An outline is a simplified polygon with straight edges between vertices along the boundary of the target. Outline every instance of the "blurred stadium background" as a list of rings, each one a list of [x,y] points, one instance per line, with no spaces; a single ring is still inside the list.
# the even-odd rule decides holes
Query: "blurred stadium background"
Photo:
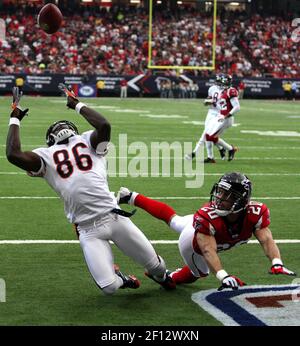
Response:
[[[298,15],[300,11],[300,2],[296,0],[264,0],[217,1],[217,15],[214,19],[214,1],[190,0],[148,0],[54,1],[60,8],[66,20],[60,31],[53,35],[47,35],[37,27],[36,19],[38,12],[44,1],[10,1],[1,0],[0,5],[0,16],[6,27],[6,39],[0,39],[0,95],[9,92],[17,77],[25,79],[24,90],[31,94],[58,95],[56,85],[61,81],[77,85],[81,94],[88,96],[119,96],[121,81],[125,78],[128,84],[128,96],[158,96],[167,89],[162,97],[190,97],[195,94],[189,91],[195,86],[196,97],[204,97],[216,71],[233,74],[236,87],[243,79],[244,97],[285,97],[283,84],[294,79],[299,89],[300,67],[298,59],[300,51],[299,41],[300,37]],[[151,44],[151,54],[149,57],[149,7],[152,3],[153,10]],[[148,69],[148,65],[161,66],[178,66],[172,69]],[[212,39],[216,23],[216,42]],[[215,68],[209,70],[215,63]]]
[[[299,273],[300,269],[299,218],[300,197],[299,94],[293,95],[282,88],[288,80],[300,87],[299,43],[294,20],[300,17],[300,1],[289,0],[218,1],[216,23],[216,43],[214,48],[213,39],[213,1],[153,1],[152,59],[155,66],[177,66],[172,69],[148,69],[149,46],[149,1],[56,1],[65,16],[65,23],[59,32],[48,37],[37,27],[36,16],[44,1],[2,1],[0,3],[0,17],[7,30],[0,40],[0,165],[1,190],[0,195],[0,277],[6,281],[6,303],[1,304],[0,325],[131,325],[184,326],[219,325],[220,323],[191,301],[191,293],[218,287],[218,281],[212,276],[193,284],[180,287],[174,292],[162,291],[142,274],[144,270],[116,250],[116,261],[125,272],[133,273],[141,279],[143,286],[136,292],[120,291],[115,297],[104,297],[93,283],[85,266],[79,245],[73,232],[64,215],[62,203],[42,180],[34,180],[7,162],[5,154],[5,142],[11,98],[11,87],[20,82],[25,93],[23,105],[30,108],[30,116],[25,119],[21,129],[23,148],[30,150],[45,145],[45,131],[51,123],[64,117],[76,123],[81,132],[90,128],[85,121],[66,109],[64,99],[58,96],[57,83],[63,81],[74,86],[82,100],[103,113],[112,124],[112,142],[118,144],[118,133],[128,134],[128,142],[141,141],[150,147],[152,142],[195,141],[201,134],[207,110],[199,99],[204,97],[217,72],[232,73],[235,87],[243,81],[245,88],[240,111],[236,117],[236,126],[224,134],[224,139],[239,146],[240,150],[232,162],[218,160],[216,165],[205,166],[205,180],[202,189],[185,189],[182,177],[109,177],[112,192],[124,186],[169,203],[181,215],[194,212],[208,197],[213,183],[226,171],[237,170],[248,174],[254,185],[254,197],[268,205],[271,211],[271,228],[275,239],[283,241],[279,244],[286,266]],[[248,244],[221,255],[224,266],[250,284],[291,284],[289,277],[274,277],[267,274],[269,263],[257,244]],[[151,240],[176,241],[177,235],[169,231],[168,227],[140,211],[134,216],[134,221]],[[165,257],[169,268],[173,270],[183,265],[175,243],[155,244],[155,248]],[[120,81],[128,82],[128,99],[120,99]],[[199,66],[211,66],[215,50],[215,70],[198,70]],[[190,89],[192,82],[199,87],[194,90]],[[39,95],[50,97],[27,97]]]

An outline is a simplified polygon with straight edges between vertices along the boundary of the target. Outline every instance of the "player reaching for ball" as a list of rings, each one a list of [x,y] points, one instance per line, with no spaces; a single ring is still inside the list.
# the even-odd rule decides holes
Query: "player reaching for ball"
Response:
[[[121,273],[118,268],[114,266],[110,239],[126,255],[130,257],[146,269],[147,275],[166,289],[172,289],[176,286],[169,276],[163,258],[158,255],[151,244],[142,232],[128,218],[133,215],[120,209],[114,196],[109,190],[107,179],[106,158],[111,131],[111,126],[107,119],[99,113],[80,102],[64,84],[60,87],[67,96],[67,107],[74,110],[86,120],[95,129],[79,135],[77,128],[74,124],[66,120],[58,121],[49,127],[46,134],[46,141],[49,148],[39,148],[32,151],[22,151],[20,137],[20,124],[29,109],[22,110],[19,104],[21,96],[17,87],[13,91],[14,96],[7,140],[6,154],[9,161],[16,166],[26,171],[33,177],[43,177],[64,202],[65,212],[67,219],[76,225],[80,243],[88,268],[96,284],[106,294],[112,294],[119,288],[138,288],[140,283],[135,276],[127,276]]]

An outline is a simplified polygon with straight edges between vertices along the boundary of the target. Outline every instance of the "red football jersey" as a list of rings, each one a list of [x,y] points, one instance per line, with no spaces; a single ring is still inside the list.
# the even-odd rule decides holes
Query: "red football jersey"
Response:
[[[238,97],[238,90],[235,88],[231,87],[227,89],[224,89],[219,95],[218,102],[218,106],[220,109],[220,114],[224,115],[222,116],[227,116],[230,111],[231,111],[233,107],[230,101],[232,97]]]
[[[203,233],[207,235],[211,235],[215,237],[218,251],[227,250],[234,246],[246,243],[251,238],[254,231],[267,227],[270,223],[270,217],[269,210],[265,204],[253,201],[251,201],[242,215],[235,223],[229,224],[224,217],[217,216],[215,209],[207,203],[195,213],[193,224],[195,231],[195,235],[193,241],[193,247],[196,252],[201,254],[201,251],[197,243],[196,238],[197,233]]]

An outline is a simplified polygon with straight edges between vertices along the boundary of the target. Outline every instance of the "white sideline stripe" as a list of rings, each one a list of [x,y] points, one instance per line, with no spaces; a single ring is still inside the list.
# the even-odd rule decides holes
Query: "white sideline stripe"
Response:
[[[187,199],[192,200],[196,200],[201,199],[206,200],[210,199],[208,197],[198,196],[194,196],[186,197],[182,196],[178,197],[177,196],[173,197],[170,196],[166,197],[149,197],[155,200],[183,200]],[[260,199],[269,200],[299,200],[300,198],[300,197],[295,196],[293,197],[254,197],[251,199],[256,200],[262,200]]]
[[[285,147],[281,146],[273,146],[275,147],[267,146],[239,146],[240,149],[247,149],[252,150],[250,149],[271,150],[299,150],[300,148],[300,146],[294,146],[288,147],[290,146]],[[42,147],[46,148],[45,143],[41,143],[43,144],[22,144],[22,147],[31,147],[38,148]],[[0,147],[6,147],[6,144],[0,144]],[[138,146],[132,145],[132,148],[139,148]],[[157,145],[153,145],[153,147],[155,147],[159,146],[159,144]],[[118,144],[114,147],[119,148]],[[177,146],[173,146],[176,147],[181,147],[181,145]],[[160,141],[163,142],[163,140]]]
[[[199,200],[199,199],[203,200],[207,200],[210,198],[206,196],[186,196],[188,197],[182,196],[161,196],[157,197],[148,197],[155,200]],[[0,200],[14,200],[18,199],[33,200],[41,200],[46,199],[44,200],[53,199],[59,199],[59,197],[53,196],[0,196]],[[300,196],[293,196],[291,197],[252,197],[253,200],[300,200]]]
[[[300,176],[300,173],[250,173],[252,172],[246,174],[251,177],[252,176]],[[202,176],[221,176],[225,173],[224,172],[222,173],[196,173],[188,176],[188,177],[183,174],[183,176],[189,178],[189,177]],[[173,177],[171,173],[161,174],[156,174],[152,176],[151,175],[151,174],[146,173],[141,175],[141,177],[146,177],[144,178],[152,177],[156,177],[154,178],[161,177]],[[24,172],[0,172],[0,175],[28,175]],[[118,176],[119,172],[108,172],[108,175],[112,174],[110,175]],[[126,177],[130,177],[129,173]],[[175,178],[179,178],[181,177],[177,177]]]
[[[300,157],[239,157],[238,160],[300,160]],[[146,157],[138,156],[138,159],[174,159],[174,156],[168,157],[170,156],[148,156]],[[135,156],[134,155],[122,156],[111,156],[108,154],[107,158],[112,159],[127,159],[129,160],[135,158]],[[0,156],[0,159],[7,159],[6,156]],[[184,159],[184,157],[181,158]]]
[[[79,244],[79,240],[0,240],[0,245],[18,245],[37,244]],[[278,239],[280,240],[275,240],[276,243],[281,244],[296,244],[300,243],[300,239]],[[149,241],[153,244],[178,244],[178,240],[151,240]],[[250,244],[258,244],[260,243],[256,240],[251,240],[247,243]]]

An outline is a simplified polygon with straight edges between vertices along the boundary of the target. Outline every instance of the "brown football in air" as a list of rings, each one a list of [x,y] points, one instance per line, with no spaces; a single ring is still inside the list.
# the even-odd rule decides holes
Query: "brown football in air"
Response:
[[[48,34],[52,34],[58,31],[61,26],[63,18],[62,14],[60,10],[55,4],[49,3],[44,6],[40,11],[37,19],[39,27]]]

